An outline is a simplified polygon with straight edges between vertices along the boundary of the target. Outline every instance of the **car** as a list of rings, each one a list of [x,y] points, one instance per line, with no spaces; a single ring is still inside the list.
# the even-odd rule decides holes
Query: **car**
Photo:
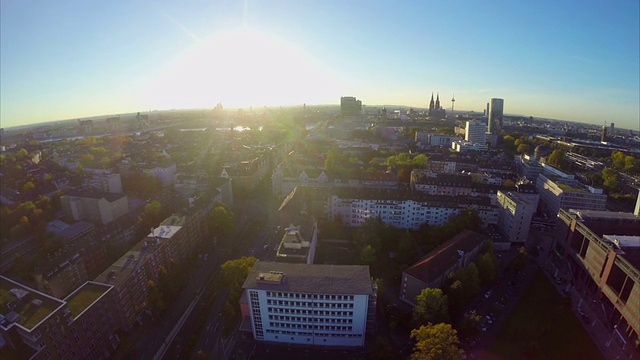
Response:
[[[269,245],[268,244],[263,246],[263,251],[268,251],[269,249]]]
[[[484,294],[484,298],[487,299],[490,297],[492,292],[490,291],[489,291]]]
[[[488,314],[485,318],[487,323],[490,324],[494,323],[493,322],[493,320]]]

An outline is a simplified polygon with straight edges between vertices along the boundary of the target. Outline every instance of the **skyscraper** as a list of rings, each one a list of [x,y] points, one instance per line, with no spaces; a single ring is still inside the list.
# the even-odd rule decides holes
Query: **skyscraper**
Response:
[[[362,102],[354,97],[344,96],[346,97],[341,97],[341,116],[357,116],[361,115],[362,111]]]
[[[501,133],[503,122],[504,100],[497,98],[491,98],[488,109],[488,133],[490,134],[497,135]]]

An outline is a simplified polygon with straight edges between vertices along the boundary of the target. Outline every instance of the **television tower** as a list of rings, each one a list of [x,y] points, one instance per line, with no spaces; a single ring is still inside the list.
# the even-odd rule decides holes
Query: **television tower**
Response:
[[[452,105],[452,109],[451,110],[453,116],[454,111],[455,95],[453,95],[451,101]]]

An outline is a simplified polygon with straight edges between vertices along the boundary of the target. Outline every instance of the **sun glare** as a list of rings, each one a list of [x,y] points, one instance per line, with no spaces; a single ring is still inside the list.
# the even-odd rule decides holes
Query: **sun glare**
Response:
[[[199,46],[159,76],[141,92],[140,96],[149,107],[168,108],[209,107],[220,101],[227,107],[259,106],[281,104],[298,104],[306,102],[320,102],[333,99],[340,90],[338,82],[327,70],[289,44],[270,35],[248,29],[220,33],[208,40],[201,42]]]

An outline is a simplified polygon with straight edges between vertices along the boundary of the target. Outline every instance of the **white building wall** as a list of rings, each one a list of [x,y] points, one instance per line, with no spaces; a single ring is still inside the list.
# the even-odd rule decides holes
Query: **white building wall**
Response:
[[[368,300],[368,295],[340,294],[318,294],[262,290],[264,289],[246,289],[253,334],[256,340],[283,343],[330,346],[360,347],[364,345],[366,329]]]

